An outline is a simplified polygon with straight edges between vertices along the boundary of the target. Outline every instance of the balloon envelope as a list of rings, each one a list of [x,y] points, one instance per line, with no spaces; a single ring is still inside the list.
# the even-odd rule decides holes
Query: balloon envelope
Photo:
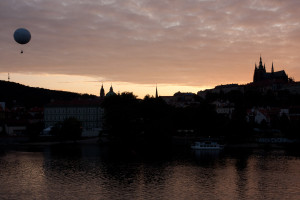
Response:
[[[21,44],[25,44],[29,42],[31,38],[31,34],[30,33],[27,29],[23,28],[21,28],[17,29],[14,33],[14,38],[17,43]]]

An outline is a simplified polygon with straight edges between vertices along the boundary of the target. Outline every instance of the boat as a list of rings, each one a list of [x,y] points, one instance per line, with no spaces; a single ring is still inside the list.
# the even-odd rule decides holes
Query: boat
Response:
[[[193,142],[195,143],[191,145],[191,148],[194,150],[220,150],[224,148],[224,146],[217,143],[218,142],[209,141],[205,141],[201,142],[197,141],[198,142]]]

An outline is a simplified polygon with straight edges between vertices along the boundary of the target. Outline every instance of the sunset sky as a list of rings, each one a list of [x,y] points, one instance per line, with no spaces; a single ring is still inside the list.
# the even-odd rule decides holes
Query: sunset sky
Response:
[[[236,83],[242,84],[251,82],[253,78],[254,65],[259,62],[260,54],[269,72],[273,61],[275,71],[284,69],[288,75],[299,81],[300,77],[300,0],[143,0],[0,0],[0,80],[7,80],[7,74],[10,73],[11,81],[31,86],[98,95],[102,82],[107,93],[111,84],[116,92],[132,92],[142,98],[147,94],[155,95],[155,87],[157,83],[159,95],[173,95],[176,91],[187,92],[195,92],[218,85]],[[19,45],[14,41],[13,36],[14,31],[21,27],[27,28],[32,34],[32,40],[26,45]],[[20,54],[21,48],[25,53]]]

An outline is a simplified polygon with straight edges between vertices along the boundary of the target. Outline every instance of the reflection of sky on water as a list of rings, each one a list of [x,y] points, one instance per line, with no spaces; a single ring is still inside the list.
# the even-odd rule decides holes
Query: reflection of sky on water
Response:
[[[18,199],[22,196],[22,199],[84,199],[199,199],[199,195],[204,199],[297,199],[300,195],[299,191],[300,177],[299,173],[300,157],[286,156],[284,151],[273,151],[269,152],[261,151],[229,152],[217,152],[189,151],[178,153],[155,159],[138,156],[129,151],[120,150],[105,148],[94,145],[72,145],[62,146],[58,145],[28,150],[24,149],[15,151],[10,150],[0,154],[0,199]]]
[[[43,169],[44,158],[42,153],[28,152],[12,152],[0,157],[0,192],[0,199],[20,199],[20,197],[27,199],[34,197],[37,199],[41,198],[45,190],[47,190],[45,183],[47,181]],[[20,196],[17,198],[15,197]]]

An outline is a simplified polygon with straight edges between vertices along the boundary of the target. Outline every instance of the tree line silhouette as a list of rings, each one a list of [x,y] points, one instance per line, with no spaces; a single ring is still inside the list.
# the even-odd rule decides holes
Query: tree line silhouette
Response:
[[[155,98],[148,95],[142,99],[138,99],[133,93],[127,92],[115,96],[105,97],[102,106],[105,111],[104,126],[103,133],[107,133],[111,138],[128,143],[134,143],[164,145],[170,142],[172,136],[176,135],[180,135],[179,130],[192,131],[192,135],[202,137],[225,137],[231,140],[244,138],[253,136],[253,129],[258,128],[268,133],[268,130],[275,129],[279,130],[285,136],[295,138],[299,138],[300,128],[300,119],[291,120],[285,115],[273,117],[269,125],[265,123],[257,124],[246,121],[247,109],[254,107],[277,107],[281,108],[300,107],[300,95],[291,93],[287,91],[272,91],[272,90],[261,92],[258,88],[246,90],[243,92],[237,90],[226,93],[222,92],[216,93],[208,92],[205,99],[194,94],[195,103],[184,107],[176,107],[168,104],[161,98]],[[81,94],[67,92],[50,90],[39,88],[34,88],[15,83],[4,81],[0,81],[0,101],[6,102],[7,108],[17,104],[26,107],[44,106],[53,100],[69,100],[77,98],[97,98],[93,95]],[[217,114],[215,106],[211,103],[215,101],[228,101],[233,103],[235,108],[232,114],[231,118],[221,114]]]
[[[156,98],[148,96],[141,100],[137,99],[133,93],[126,92],[116,96],[106,97],[103,103],[105,111],[104,129],[109,135],[126,143],[143,142],[156,146],[169,144],[171,136],[180,134],[177,130],[192,131],[188,133],[197,137],[221,137],[231,141],[241,141],[256,136],[274,136],[271,130],[276,129],[280,131],[282,137],[299,138],[300,126],[300,119],[291,120],[285,115],[273,117],[269,125],[264,123],[258,124],[253,123],[246,120],[247,109],[257,106],[275,106],[284,108],[299,105],[300,96],[296,94],[292,94],[287,91],[276,93],[270,91],[263,93],[254,90],[243,93],[239,91],[233,91],[226,94],[222,93],[215,94],[211,93],[207,95],[206,100],[194,95],[197,103],[184,107],[177,107],[169,105],[161,98]],[[227,100],[235,104],[235,108],[231,117],[216,113],[215,106],[211,103],[216,100],[223,101]],[[253,131],[256,127],[264,132],[259,135]]]

